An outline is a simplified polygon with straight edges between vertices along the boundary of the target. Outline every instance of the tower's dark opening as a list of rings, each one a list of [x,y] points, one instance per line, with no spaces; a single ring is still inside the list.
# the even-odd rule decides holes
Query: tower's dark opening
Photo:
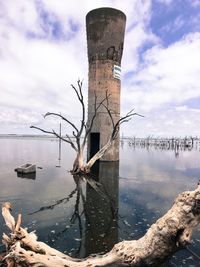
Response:
[[[95,133],[90,133],[90,158],[96,154],[100,148],[100,133],[98,132],[93,132]]]

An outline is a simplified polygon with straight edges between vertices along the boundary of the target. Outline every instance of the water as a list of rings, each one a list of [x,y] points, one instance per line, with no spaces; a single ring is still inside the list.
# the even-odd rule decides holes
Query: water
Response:
[[[97,182],[81,180],[69,173],[75,154],[68,145],[62,144],[61,160],[59,160],[58,142],[50,139],[5,138],[0,140],[0,203],[7,201],[13,202],[13,213],[15,217],[20,211],[23,215],[23,225],[31,231],[36,229],[39,239],[60,250],[72,256],[79,257],[84,257],[94,253],[109,251],[117,241],[136,239],[144,235],[149,226],[170,208],[174,199],[180,192],[194,189],[200,177],[200,160],[198,146],[190,151],[180,149],[178,158],[172,150],[160,150],[152,147],[148,149],[129,145],[125,140],[120,150],[120,162],[106,163],[101,163],[95,172],[99,174],[95,178]],[[186,250],[176,253],[165,266],[199,266],[199,261]],[[35,177],[18,177],[14,169],[18,166],[26,162],[36,163],[38,168]],[[200,254],[200,226],[194,233],[191,249]],[[7,230],[0,215],[0,235]]]

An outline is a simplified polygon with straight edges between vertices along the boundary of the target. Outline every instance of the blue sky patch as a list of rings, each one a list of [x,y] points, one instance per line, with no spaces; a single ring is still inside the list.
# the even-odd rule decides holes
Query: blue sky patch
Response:
[[[199,18],[200,20],[200,6],[195,6],[197,7],[192,6],[192,1],[182,0],[178,0],[176,1],[172,1],[171,5],[167,5],[153,1],[152,6],[152,16],[150,22],[150,26],[154,34],[156,34],[162,41],[164,46],[168,46],[173,43],[181,39],[185,35],[192,32],[199,31],[200,29]]]
[[[196,109],[200,109],[200,97],[196,97],[198,98],[194,98],[187,100],[188,101],[184,102],[184,105],[188,106],[189,108]]]
[[[44,5],[41,1],[37,1],[36,3],[36,7],[38,14],[40,23],[40,27],[42,28],[43,33],[38,34],[38,33],[31,32],[31,31],[26,34],[30,38],[47,39],[55,41],[67,41],[74,37],[74,35],[78,32],[79,28],[79,27],[78,23],[77,23],[71,19],[66,18],[66,22],[64,22],[54,13],[47,10],[46,9]],[[64,23],[68,24],[69,27],[64,27],[68,25],[66,25],[62,24]]]

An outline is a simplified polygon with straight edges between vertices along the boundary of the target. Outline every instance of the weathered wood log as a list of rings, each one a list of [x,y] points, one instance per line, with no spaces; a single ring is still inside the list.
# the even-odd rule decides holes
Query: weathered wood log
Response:
[[[50,247],[44,243],[37,241],[36,235],[33,232],[28,234],[27,230],[21,227],[19,218],[17,224],[10,227],[11,215],[9,211],[10,207],[8,203],[4,204],[2,208],[2,212],[6,223],[13,232],[9,237],[5,235],[3,237],[3,241],[7,248],[7,252],[4,260],[7,264],[7,266],[32,266],[37,267],[41,266],[56,267],[79,267],[110,266],[144,266],[157,266],[163,262],[177,251],[184,248],[190,243],[190,239],[194,228],[200,223],[200,185],[198,185],[197,189],[193,191],[182,192],[176,199],[172,207],[164,216],[159,219],[150,227],[145,235],[138,240],[128,241],[123,241],[115,245],[112,250],[104,255],[101,255],[84,259],[74,259]]]

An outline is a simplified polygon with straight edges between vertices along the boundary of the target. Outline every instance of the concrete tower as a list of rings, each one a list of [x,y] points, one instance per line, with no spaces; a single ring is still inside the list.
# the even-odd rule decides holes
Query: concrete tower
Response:
[[[111,8],[99,8],[89,12],[86,17],[87,43],[88,50],[89,72],[88,106],[88,120],[90,121],[94,113],[94,90],[96,93],[98,103],[106,96],[106,90],[111,95],[109,102],[109,106],[112,111],[115,122],[119,119],[120,113],[120,91],[121,83],[120,79],[121,67],[121,61],[123,49],[124,35],[125,30],[126,16],[121,11]],[[112,125],[109,117],[104,107],[101,107],[98,111],[91,133],[88,139],[88,157],[90,157],[103,146],[107,142],[112,130]],[[119,160],[119,138],[118,138],[111,149],[107,152],[101,160],[106,161],[115,161]]]

